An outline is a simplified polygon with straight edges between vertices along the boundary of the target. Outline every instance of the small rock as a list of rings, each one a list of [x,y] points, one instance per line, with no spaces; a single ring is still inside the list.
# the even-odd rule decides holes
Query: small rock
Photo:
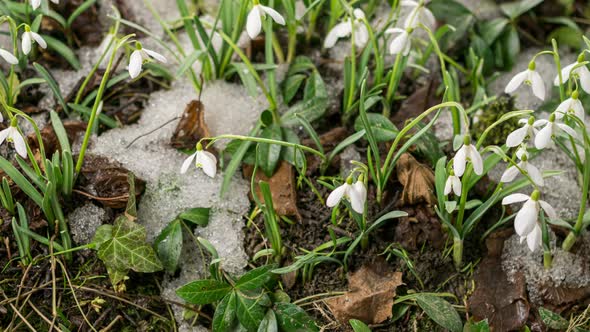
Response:
[[[350,162],[354,161],[361,161],[361,156],[357,149],[356,149],[354,145],[350,145],[343,150],[340,154],[340,173],[343,178],[347,178],[351,172],[356,166]]]
[[[110,215],[104,208],[96,206],[92,203],[87,203],[84,205],[77,208],[67,216],[69,222],[71,235],[76,244],[81,245],[87,244],[91,242],[98,227],[110,220]]]

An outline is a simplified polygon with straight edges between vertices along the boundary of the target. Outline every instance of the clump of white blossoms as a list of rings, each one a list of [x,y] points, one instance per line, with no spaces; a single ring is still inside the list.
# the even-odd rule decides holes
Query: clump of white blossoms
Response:
[[[16,118],[13,118],[9,127],[1,131],[0,132],[0,145],[5,141],[12,142],[14,145],[16,151],[22,158],[27,159],[27,150],[25,141],[22,135],[16,126]]]
[[[181,174],[185,174],[194,160],[197,168],[201,168],[205,174],[214,179],[217,171],[217,160],[215,156],[211,153],[203,149],[201,143],[197,143],[196,148],[196,152],[185,159],[182,165],[180,170]]]
[[[33,41],[39,44],[40,47],[44,49],[47,48],[47,44],[45,41],[38,33],[31,31],[29,25],[24,25],[25,30],[22,35],[21,47],[24,54],[27,55],[29,54],[32,48],[32,45]]]
[[[540,74],[536,70],[536,65],[533,59],[529,64],[527,69],[517,74],[510,80],[505,89],[505,93],[511,94],[516,90],[524,83],[531,86],[534,95],[539,99],[544,100],[545,96],[545,84]]]
[[[410,8],[410,12],[404,21],[404,28],[408,29],[408,28],[412,29],[417,27],[422,24],[430,29],[434,27],[436,23],[436,19],[432,13],[429,9],[425,7],[426,1],[402,0],[400,3],[401,6]]]
[[[543,186],[544,182],[542,174],[537,167],[529,163],[528,158],[528,154],[525,149],[524,151],[520,149],[517,153],[517,157],[521,160],[515,165],[513,165],[506,169],[499,181],[504,183],[511,182],[522,172],[525,172],[535,184],[539,186]]]
[[[476,147],[471,144],[471,139],[468,133],[464,138],[464,143],[456,153],[453,159],[453,167],[455,175],[460,177],[464,174],[466,167],[467,161],[470,161],[473,166],[474,173],[480,176],[483,172],[483,161],[481,156]]]
[[[522,124],[522,127],[517,129],[512,132],[507,136],[506,143],[507,147],[515,147],[519,145],[527,138],[531,139],[535,136],[538,131],[534,126],[535,119],[532,115],[529,119],[520,119],[518,124]]]
[[[534,252],[537,248],[541,246],[542,238],[542,234],[538,219],[539,214],[541,207],[549,219],[557,219],[557,215],[555,211],[547,202],[540,200],[540,192],[536,190],[529,196],[524,194],[518,193],[507,196],[502,200],[502,204],[505,205],[521,202],[525,202],[520,210],[517,214],[515,220],[514,225],[516,233],[520,236],[521,244],[525,239],[530,250]]]
[[[362,48],[366,45],[369,39],[369,33],[364,21],[365,19],[365,14],[361,9],[357,8],[353,10],[353,18],[348,17],[342,22],[334,26],[328,33],[324,41],[324,48],[332,48],[340,38],[348,37],[352,34],[354,38],[354,44]]]
[[[133,79],[137,77],[141,72],[144,61],[148,61],[152,59],[152,58],[160,62],[165,63],[167,62],[166,58],[162,55],[156,52],[142,47],[141,43],[136,42],[136,49],[132,53],[130,57],[128,69],[130,77]]]
[[[399,54],[406,56],[410,53],[411,47],[411,41],[410,36],[413,30],[412,28],[403,29],[399,28],[390,28],[385,31],[386,34],[392,34],[397,33],[398,35],[394,38],[390,44],[389,49],[390,54],[394,55]]]
[[[344,184],[334,189],[330,194],[327,199],[326,204],[329,207],[333,207],[337,205],[343,198],[347,199],[350,203],[353,210],[359,214],[363,214],[366,200],[367,196],[367,191],[363,179],[362,174],[353,185],[353,176],[349,176]]]
[[[34,11],[35,10],[41,5],[41,0],[31,0],[31,5]],[[59,0],[50,0],[55,4],[59,4]]]
[[[537,120],[534,125],[535,127],[544,126],[537,134],[535,138],[535,147],[538,149],[543,149],[547,147],[551,143],[553,138],[560,132],[558,131],[563,131],[569,135],[575,138],[577,135],[574,129],[563,123],[556,122],[557,117],[556,113],[552,113],[548,120]]]
[[[576,62],[569,65],[565,67],[561,70],[562,83],[566,83],[571,77],[577,78],[579,81],[582,88],[586,93],[590,94],[590,72],[584,63],[584,52],[578,58]],[[559,78],[558,74],[554,80],[554,86],[560,86]]]
[[[281,25],[285,25],[285,19],[277,11],[270,7],[259,4],[258,0],[254,0],[254,4],[252,8],[247,17],[246,25],[246,29],[249,36],[252,39],[256,38],[260,33],[262,28],[262,19],[266,17],[266,14],[270,15],[274,22]]]

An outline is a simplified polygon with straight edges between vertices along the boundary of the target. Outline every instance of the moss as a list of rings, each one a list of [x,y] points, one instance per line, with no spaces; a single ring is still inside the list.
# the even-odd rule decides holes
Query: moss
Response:
[[[505,94],[499,96],[496,100],[485,107],[478,116],[478,121],[473,126],[472,134],[478,139],[486,129],[502,117],[506,113],[517,110],[514,105],[514,99]],[[506,138],[511,132],[520,127],[518,123],[519,118],[515,117],[500,124],[493,128],[487,136],[484,142],[484,146],[489,145],[501,145],[505,144]]]

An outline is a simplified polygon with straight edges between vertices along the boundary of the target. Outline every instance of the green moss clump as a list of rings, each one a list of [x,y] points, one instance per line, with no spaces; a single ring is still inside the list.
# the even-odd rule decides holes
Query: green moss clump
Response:
[[[481,112],[476,115],[476,121],[471,128],[473,128],[472,133],[478,140],[485,130],[507,113],[513,111],[517,110],[514,105],[514,97],[504,94],[499,96],[496,100],[486,106]],[[501,145],[505,144],[506,138],[511,132],[520,127],[518,123],[519,118],[515,117],[500,124],[493,128],[487,136],[484,142],[484,146],[491,145]]]

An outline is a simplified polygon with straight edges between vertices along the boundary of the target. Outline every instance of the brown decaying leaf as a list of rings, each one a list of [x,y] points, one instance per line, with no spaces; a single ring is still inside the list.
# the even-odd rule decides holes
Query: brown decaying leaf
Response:
[[[58,139],[51,124],[47,124],[40,132],[44,146],[46,155],[49,159],[56,150],[61,150]],[[75,142],[81,133],[85,132],[87,124],[81,121],[64,121],[63,125],[69,140],[71,146],[75,145]],[[32,133],[27,136],[32,150],[35,151],[39,146],[36,134]]]
[[[433,205],[435,201],[434,190],[434,172],[427,166],[418,162],[410,153],[403,153],[396,164],[398,179],[404,188],[401,199],[401,205],[413,205],[421,203],[425,203],[429,205]]]
[[[396,288],[403,284],[402,279],[402,273],[387,271],[384,267],[375,265],[369,266],[364,265],[358,270],[348,276],[349,290],[346,294],[326,300],[326,303],[338,321],[346,325],[350,319],[357,319],[369,324],[378,324],[390,318],[392,314],[393,300],[396,294]]]
[[[176,128],[171,139],[171,146],[178,149],[191,149],[195,147],[195,143],[201,139],[206,137],[210,137],[210,132],[205,122],[204,117],[205,107],[199,100],[194,100],[188,103]]]
[[[392,121],[398,128],[402,128],[407,120],[417,117],[427,109],[435,105],[440,103],[440,99],[436,95],[436,90],[439,84],[438,82],[431,78],[426,85],[417,88],[408,98],[404,100],[400,108],[392,117]]]
[[[499,231],[490,235],[486,242],[488,249],[488,254],[479,265],[474,275],[476,288],[468,301],[468,307],[474,318],[478,320],[487,318],[490,325],[491,331],[508,331],[517,330],[524,326],[529,316],[530,306],[527,298],[525,277],[522,272],[517,272],[514,276],[514,283],[510,282],[501,264],[501,255],[504,241],[512,232],[511,228],[507,231]]]
[[[101,156],[91,155],[86,154],[81,173],[81,178],[75,192],[87,197],[99,201],[103,206],[114,208],[125,208],[128,200],[129,192],[128,175],[129,171],[117,163]],[[145,187],[145,181],[136,177],[135,182],[136,196],[138,199]]]
[[[285,161],[281,161],[276,171],[273,176],[269,178],[259,169],[257,171],[255,177],[255,183],[262,181],[268,182],[270,187],[273,202],[275,210],[280,216],[294,216],[299,222],[302,219],[297,208],[297,199],[295,179],[295,174],[293,166]],[[249,165],[245,165],[243,169],[244,175],[247,178],[252,177],[253,167]],[[259,186],[255,186],[256,195],[260,201],[264,200]]]
[[[406,250],[417,250],[422,247],[424,243],[435,248],[440,249],[444,248],[447,234],[442,230],[440,221],[437,216],[432,207],[422,204],[410,207],[406,206],[401,209],[409,214],[408,216],[399,219],[395,230],[394,240],[402,245]]]

